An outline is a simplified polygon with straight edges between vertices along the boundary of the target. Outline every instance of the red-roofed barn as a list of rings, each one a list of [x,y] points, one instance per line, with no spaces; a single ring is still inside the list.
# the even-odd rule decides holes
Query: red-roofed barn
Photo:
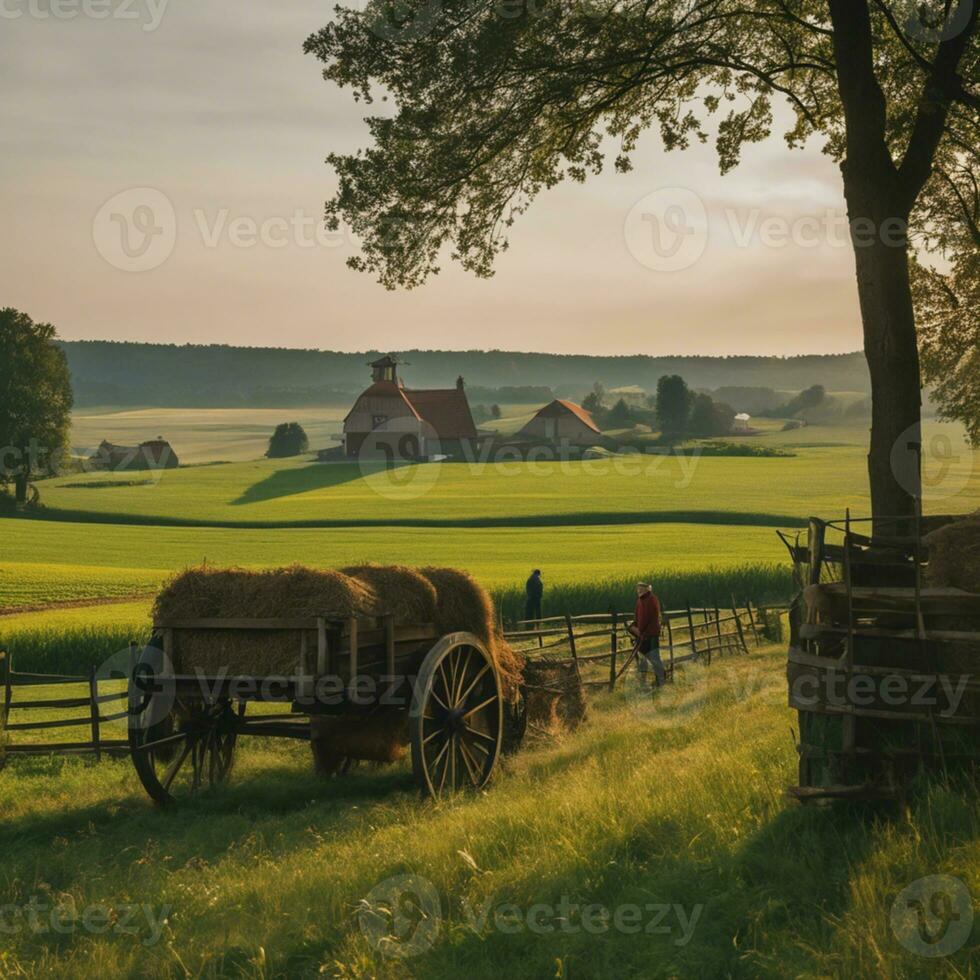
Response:
[[[601,433],[589,412],[577,404],[566,400],[556,399],[541,409],[517,434],[518,438],[537,441],[569,444],[579,446],[592,446],[601,440]]]
[[[371,364],[373,383],[360,395],[344,421],[344,444],[347,457],[373,457],[408,460],[423,459],[433,455],[457,455],[476,442],[477,434],[461,377],[453,389],[414,390],[405,388],[397,374],[398,360],[390,354]]]

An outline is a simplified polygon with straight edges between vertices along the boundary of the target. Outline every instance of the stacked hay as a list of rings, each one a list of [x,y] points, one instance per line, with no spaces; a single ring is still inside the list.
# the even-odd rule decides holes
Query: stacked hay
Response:
[[[419,624],[436,622],[439,597],[433,583],[416,569],[403,566],[367,564],[342,568],[341,574],[351,577],[375,595],[375,615],[385,614],[394,616],[395,622],[403,624]]]
[[[497,633],[494,604],[484,589],[467,573],[451,568],[413,568],[367,564],[335,570],[315,570],[299,566],[265,571],[195,568],[175,576],[155,600],[154,620],[297,618],[335,618],[392,616],[401,624],[434,623],[439,635],[462,631],[476,635],[497,662],[504,697],[512,704],[518,700],[522,679],[523,660]],[[245,676],[290,675],[296,671],[299,659],[298,631],[203,630],[175,632],[174,665],[178,672],[228,673]],[[364,716],[315,716],[311,721],[314,758],[319,772],[336,772],[348,757],[389,763],[403,757],[408,741],[407,716],[403,710],[387,710]]]
[[[379,603],[377,595],[368,583],[332,570],[315,570],[299,566],[261,571],[230,569],[193,568],[175,576],[157,597],[153,611],[154,621],[211,618],[295,618],[371,616]],[[300,649],[295,631],[208,630],[199,632],[181,631],[175,634],[175,670],[187,672],[198,670],[216,675],[224,671],[249,676],[289,675],[297,669]]]
[[[923,540],[928,549],[929,562],[926,573],[928,583],[935,586],[959,588],[972,593],[980,594],[980,511],[964,518],[951,522],[928,534]]]
[[[584,690],[578,670],[574,664],[543,658],[528,659],[524,667],[524,685],[527,725],[541,732],[555,734],[564,729],[573,730],[585,719],[587,712]]]
[[[408,746],[407,715],[402,710],[383,708],[368,716],[357,718],[329,716],[311,716],[311,742],[316,774],[327,776],[337,773],[349,758],[384,763],[393,763],[404,757]]]
[[[468,573],[454,568],[425,567],[419,570],[433,585],[438,595],[435,624],[440,635],[460,631],[472,633],[483,643],[496,662],[500,676],[504,699],[512,703],[517,699],[523,677],[524,659],[501,638],[497,629],[495,608],[492,599],[483,587]]]

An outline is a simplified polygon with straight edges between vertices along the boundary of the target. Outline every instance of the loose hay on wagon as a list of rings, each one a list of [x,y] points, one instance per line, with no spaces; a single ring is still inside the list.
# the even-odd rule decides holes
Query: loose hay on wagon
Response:
[[[180,574],[160,593],[154,608],[154,634],[134,670],[130,696],[132,760],[145,790],[159,804],[225,781],[231,772],[238,739],[250,735],[311,740],[316,770],[324,776],[345,772],[354,761],[394,762],[410,752],[414,776],[423,795],[436,797],[468,787],[481,788],[490,780],[504,746],[506,723],[520,697],[522,663],[495,631],[493,604],[484,590],[466,573],[453,569],[360,566],[335,572],[296,567],[266,572],[196,569]],[[289,706],[282,714],[248,715],[248,705],[275,702]]]

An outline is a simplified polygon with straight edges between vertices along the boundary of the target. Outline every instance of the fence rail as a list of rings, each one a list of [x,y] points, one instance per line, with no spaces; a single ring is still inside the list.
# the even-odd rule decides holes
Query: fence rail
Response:
[[[633,614],[612,611],[576,616],[567,615],[544,617],[539,620],[520,620],[504,631],[504,638],[528,657],[554,656],[565,650],[567,657],[557,657],[579,668],[608,664],[608,675],[602,678],[582,677],[585,686],[614,688],[638,657],[634,639],[629,630]],[[733,596],[730,606],[697,607],[686,605],[683,609],[663,610],[660,649],[667,679],[673,680],[675,667],[686,662],[701,661],[710,664],[713,657],[723,654],[747,653],[750,640],[759,646],[770,627],[772,612],[778,616],[788,607],[784,604],[753,605],[749,600],[740,607]],[[587,649],[602,639],[609,640],[599,651]]]
[[[12,656],[0,651],[0,769],[9,756],[64,754],[94,754],[97,759],[129,752],[128,740],[103,736],[103,725],[128,717],[127,709],[103,712],[103,706],[126,701],[127,692],[100,693],[100,679],[94,666],[85,676],[15,671]],[[613,611],[607,613],[555,616],[532,622],[523,620],[504,630],[504,637],[530,658],[545,656],[574,665],[580,676],[585,667],[584,686],[614,689],[638,657],[629,628],[632,615]],[[734,597],[730,607],[690,607],[662,612],[661,652],[667,679],[673,681],[675,666],[696,660],[710,664],[714,656],[747,652],[750,638],[758,645],[769,628],[771,613],[781,614],[786,605],[736,605]],[[91,737],[85,742],[11,742],[10,734],[87,727]],[[61,685],[85,686],[85,693],[63,698],[30,697],[29,690]],[[60,711],[88,711],[79,716],[33,721],[11,721],[22,711]],[[135,644],[129,645],[133,664],[137,653]],[[590,676],[598,668],[605,668],[599,676]]]
[[[103,714],[102,706],[127,700],[128,692],[99,693],[100,679],[94,666],[84,675],[47,674],[15,671],[12,656],[0,650],[0,769],[8,757],[57,754],[94,754],[99,761],[103,755],[118,755],[128,752],[129,739],[105,738],[102,732],[102,725],[128,717],[128,709]],[[91,738],[87,741],[42,743],[38,742],[14,743],[9,738],[9,733],[37,732],[88,726]],[[85,686],[86,695],[61,698],[19,698],[14,694],[33,688],[59,685]],[[16,722],[10,720],[20,711],[88,710],[87,714],[79,717],[62,717],[40,721]]]

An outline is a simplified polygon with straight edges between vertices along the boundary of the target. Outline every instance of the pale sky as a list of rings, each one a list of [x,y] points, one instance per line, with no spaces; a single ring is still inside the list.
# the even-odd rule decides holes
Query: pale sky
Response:
[[[366,145],[362,106],[320,77],[321,65],[300,50],[307,35],[330,20],[333,3],[299,0],[0,0],[0,301],[55,324],[62,337],[337,349],[480,348],[595,353],[793,354],[850,351],[862,346],[852,256],[838,222],[843,209],[839,171],[816,144],[804,151],[787,151],[779,129],[768,143],[748,149],[738,170],[722,179],[710,146],[664,155],[653,133],[642,143],[631,175],[613,173],[543,193],[515,227],[493,280],[479,280],[451,264],[420,290],[391,292],[344,265],[355,246],[349,239],[316,241],[324,204],[336,183],[325,154]],[[664,222],[658,250],[651,243],[656,221]],[[112,4],[117,16],[97,17]]]

